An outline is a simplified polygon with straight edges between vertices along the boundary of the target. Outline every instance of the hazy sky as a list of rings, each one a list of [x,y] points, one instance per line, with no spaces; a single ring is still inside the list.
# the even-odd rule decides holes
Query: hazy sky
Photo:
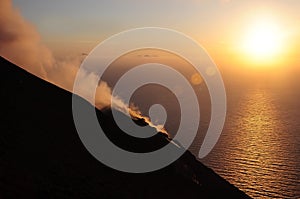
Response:
[[[56,1],[36,0],[13,0],[14,4],[21,12],[23,16],[36,26],[43,39],[53,50],[58,52],[62,49],[66,52],[70,49],[81,51],[88,51],[102,40],[118,32],[132,28],[151,26],[156,26],[174,29],[182,32],[190,36],[206,47],[209,52],[218,59],[222,59],[235,51],[243,40],[243,36],[249,25],[254,21],[259,21],[260,18],[269,17],[279,25],[287,38],[285,41],[289,49],[296,48],[296,43],[299,43],[300,0],[279,0],[275,1],[267,0],[170,0],[154,0],[150,1],[142,0],[123,0],[119,1],[113,0],[87,0],[83,1],[65,0]],[[288,54],[295,54],[295,50],[293,52]],[[62,43],[68,43],[63,46]]]

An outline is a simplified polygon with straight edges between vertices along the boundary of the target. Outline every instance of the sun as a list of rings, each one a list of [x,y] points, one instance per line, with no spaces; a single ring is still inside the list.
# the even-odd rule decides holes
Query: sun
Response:
[[[279,54],[282,49],[282,34],[280,26],[278,24],[271,20],[265,20],[261,19],[250,25],[248,30],[246,31],[246,35],[244,41],[244,49],[245,53],[253,59],[258,60],[267,60],[273,58],[274,58]]]

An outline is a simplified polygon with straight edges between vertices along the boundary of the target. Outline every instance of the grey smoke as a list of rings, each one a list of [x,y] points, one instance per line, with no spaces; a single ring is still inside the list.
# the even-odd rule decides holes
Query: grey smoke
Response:
[[[0,0],[0,55],[33,74],[60,87],[69,91],[73,91],[73,85],[76,75],[81,63],[81,57],[78,57],[71,60],[60,61],[56,60],[50,49],[45,45],[42,42],[39,34],[35,27],[23,18],[18,9],[13,6],[12,0]],[[160,131],[165,131],[162,126],[152,124],[150,119],[142,116],[137,107],[126,104],[117,96],[112,96],[111,88],[107,84],[106,82],[100,82],[95,95],[95,102],[91,101],[93,93],[91,93],[85,88],[90,88],[89,84],[97,84],[99,79],[97,74],[85,72],[80,74],[85,76],[86,82],[82,83],[82,88],[78,94],[100,109],[111,105],[111,99],[113,107],[125,113],[130,112],[132,116],[145,119],[150,125]]]

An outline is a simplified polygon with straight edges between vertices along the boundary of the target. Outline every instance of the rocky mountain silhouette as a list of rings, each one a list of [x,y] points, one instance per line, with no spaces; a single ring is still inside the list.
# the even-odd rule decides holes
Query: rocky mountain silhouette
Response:
[[[72,113],[72,93],[66,91],[31,74],[0,57],[0,69],[1,73],[0,84],[0,92],[1,106],[0,117],[1,121],[0,128],[0,198],[6,199],[13,198],[114,198],[214,198],[218,197],[225,198],[249,198],[246,194],[239,190],[201,163],[188,150],[177,161],[158,171],[140,174],[125,173],[110,168],[99,162],[86,150],[79,137],[74,124]],[[102,111],[97,110],[99,122],[109,139],[122,148],[133,151],[140,152],[155,150],[169,143],[170,139],[164,134],[158,133],[150,139],[137,139],[124,134],[117,126],[112,118],[110,108]],[[84,107],[93,109],[95,108],[82,98],[78,97]],[[138,124],[145,125],[144,121],[134,121]],[[132,119],[124,115],[124,119]]]

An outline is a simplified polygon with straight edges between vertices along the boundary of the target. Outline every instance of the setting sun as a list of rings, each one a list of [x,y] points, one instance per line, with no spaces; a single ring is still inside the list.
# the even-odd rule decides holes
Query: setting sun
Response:
[[[282,33],[280,28],[278,24],[270,20],[261,20],[252,24],[247,31],[245,38],[244,45],[244,49],[245,53],[249,55],[251,59],[260,60],[260,61],[265,60],[265,61],[272,58],[282,51],[283,46],[282,45]]]

